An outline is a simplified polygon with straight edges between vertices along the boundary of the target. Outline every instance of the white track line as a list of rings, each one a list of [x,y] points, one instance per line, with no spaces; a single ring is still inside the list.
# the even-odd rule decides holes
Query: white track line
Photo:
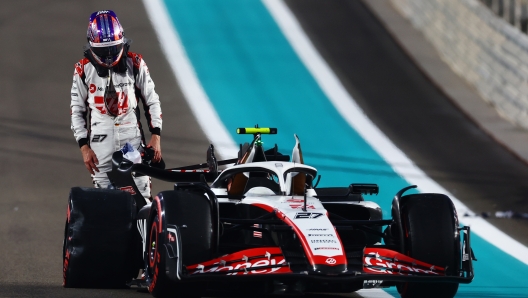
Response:
[[[400,150],[371,122],[342,85],[340,81],[316,50],[287,6],[280,0],[261,0],[265,5],[296,52],[326,95],[341,115],[369,144],[384,160],[388,162],[395,171],[409,183],[418,185],[420,191],[446,194],[452,199],[463,224],[471,226],[471,231],[513,257],[528,265],[528,248],[504,233],[480,217],[462,217],[463,214],[475,215],[472,211],[453,195],[429,177],[420,169]]]
[[[216,152],[223,158],[231,158],[238,155],[238,147],[216,112],[202,86],[199,81],[197,76],[188,57],[162,0],[143,0],[147,13],[157,35],[162,50],[165,56],[190,107],[202,130],[210,142],[215,145]]]

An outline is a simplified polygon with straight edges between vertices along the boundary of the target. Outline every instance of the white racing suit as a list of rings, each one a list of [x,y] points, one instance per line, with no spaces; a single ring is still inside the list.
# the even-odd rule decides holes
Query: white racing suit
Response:
[[[71,95],[71,128],[80,148],[87,143],[95,153],[99,162],[97,166],[100,171],[91,176],[95,187],[106,188],[110,183],[106,173],[111,171],[111,158],[113,153],[119,150],[128,142],[138,149],[141,143],[145,142],[139,118],[140,114],[138,102],[142,101],[150,132],[154,134],[160,134],[162,125],[162,117],[159,98],[154,89],[155,86],[149,74],[148,68],[140,55],[130,52],[122,58],[121,68],[106,69],[104,75],[100,76],[97,71],[102,69],[95,66],[87,57],[83,59],[75,65]],[[134,177],[134,179],[139,190],[145,198],[150,198],[150,177],[146,176]]]

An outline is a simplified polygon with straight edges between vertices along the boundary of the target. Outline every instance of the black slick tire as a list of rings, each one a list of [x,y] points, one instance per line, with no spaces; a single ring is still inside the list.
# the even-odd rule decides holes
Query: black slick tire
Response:
[[[139,271],[138,257],[141,255],[140,251],[131,249],[131,247],[137,248],[139,239],[134,235],[136,208],[135,203],[130,194],[117,190],[99,189],[74,187],[71,190],[68,202],[67,216],[64,235],[63,250],[63,287],[104,288],[123,288]]]
[[[145,273],[149,292],[155,297],[200,297],[200,289],[193,284],[184,281],[183,267],[212,259],[211,247],[213,242],[212,235],[213,223],[209,199],[201,193],[195,191],[177,190],[175,191],[163,191],[155,197],[151,206],[148,222],[145,252]]]
[[[416,194],[402,197],[401,202],[402,226],[403,224],[405,254],[418,260],[437,266],[446,268],[446,275],[455,275],[458,267],[460,242],[457,230],[458,221],[452,202],[447,196],[439,194]],[[428,297],[433,298],[453,298],[458,290],[458,283],[443,283],[409,282],[398,285],[398,290],[402,298]]]
[[[165,263],[166,253],[160,238],[162,233],[159,232],[160,226],[162,224],[158,215],[155,215],[148,226],[149,228],[146,245],[147,245],[145,260],[146,264],[146,274],[149,282],[148,287],[149,292],[155,297],[171,297],[171,283],[165,272]]]

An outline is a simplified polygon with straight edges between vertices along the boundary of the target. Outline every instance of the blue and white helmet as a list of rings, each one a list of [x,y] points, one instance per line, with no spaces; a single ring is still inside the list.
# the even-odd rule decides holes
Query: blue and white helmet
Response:
[[[125,41],[123,29],[115,13],[109,9],[92,13],[89,20],[87,34],[87,38],[90,46],[90,50],[96,62],[104,67],[111,68],[117,64],[121,58]]]

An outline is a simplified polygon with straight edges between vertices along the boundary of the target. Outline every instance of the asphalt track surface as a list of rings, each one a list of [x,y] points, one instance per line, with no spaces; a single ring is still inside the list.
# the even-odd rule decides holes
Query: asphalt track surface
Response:
[[[117,12],[128,37],[134,40],[131,50],[143,54],[161,97],[164,120],[162,136],[162,152],[167,164],[174,166],[203,162],[208,143],[193,117],[158,46],[157,40],[139,0],[98,1],[47,1],[26,0],[4,2],[0,11],[0,38],[3,42],[0,52],[0,89],[2,93],[2,107],[0,111],[0,131],[3,141],[0,145],[0,164],[2,196],[0,200],[0,257],[2,268],[0,279],[0,297],[149,297],[132,289],[114,290],[62,289],[62,239],[68,193],[71,186],[89,186],[91,182],[69,127],[69,93],[74,63],[81,59],[88,16],[95,10],[112,9]],[[449,100],[429,82],[401,51],[370,12],[358,1],[291,1],[287,2],[319,50],[369,117],[409,156],[425,171],[475,211],[502,210],[510,209],[528,212],[523,194],[527,192],[528,168],[482,132],[451,104]],[[513,220],[497,220],[492,222],[527,245],[527,223]],[[157,182],[154,191],[171,188],[170,184]]]

